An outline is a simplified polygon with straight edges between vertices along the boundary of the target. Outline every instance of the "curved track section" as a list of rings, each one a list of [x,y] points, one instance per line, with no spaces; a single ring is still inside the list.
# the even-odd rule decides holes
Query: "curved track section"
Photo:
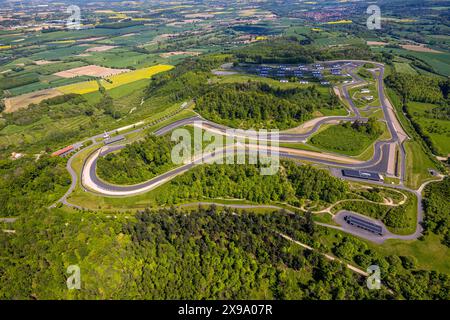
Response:
[[[268,147],[272,153],[281,157],[308,161],[336,167],[369,170],[379,172],[387,172],[390,148],[390,143],[397,143],[399,139],[396,128],[391,118],[383,91],[383,65],[377,64],[378,75],[374,70],[372,73],[378,81],[380,102],[392,139],[385,141],[377,141],[374,146],[374,155],[369,161],[359,161],[349,157],[340,157],[329,154],[278,147],[278,150]],[[108,196],[130,196],[147,192],[200,164],[213,160],[216,154],[206,154],[192,161],[143,183],[127,186],[110,184],[99,179],[96,173],[96,166],[98,157],[104,156],[109,153],[116,151],[124,147],[123,145],[104,147],[95,151],[88,158],[83,167],[82,176],[82,185],[87,189],[93,192]],[[342,87],[343,96],[350,106],[355,116],[349,117],[328,117],[316,122],[308,132],[300,134],[286,133],[279,133],[279,142],[303,142],[318,130],[324,124],[337,121],[351,121],[364,119],[350,97],[348,88],[361,85],[366,82],[351,72],[362,63],[352,63],[350,73],[354,80],[350,83]],[[235,130],[225,126],[206,120],[199,116],[195,116],[190,118],[179,120],[156,131],[155,135],[164,135],[179,127],[191,125],[223,135],[229,135],[238,136]],[[271,140],[273,136],[269,134],[267,140]],[[245,137],[252,139],[247,132]],[[255,134],[254,139],[259,139]]]

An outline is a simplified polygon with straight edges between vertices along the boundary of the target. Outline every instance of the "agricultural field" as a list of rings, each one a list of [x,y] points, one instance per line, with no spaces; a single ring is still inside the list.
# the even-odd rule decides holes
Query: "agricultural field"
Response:
[[[395,71],[397,72],[404,73],[413,74],[417,74],[417,72],[409,63],[403,62],[394,62]]]
[[[9,98],[5,100],[5,112],[14,112],[24,108],[31,104],[37,104],[43,100],[52,98],[58,96],[62,94],[59,90],[53,89],[45,89],[47,90],[42,90],[35,92],[30,93],[21,95],[13,98]]]
[[[147,84],[143,80],[113,88],[109,92],[114,99],[114,109],[122,114],[121,119],[114,121],[95,107],[101,99],[101,95],[96,91],[82,96],[87,100],[75,107],[69,103],[52,106],[52,113],[51,117],[39,114],[39,105],[36,110],[24,110],[30,118],[27,123],[10,124],[0,130],[0,148],[18,151],[22,149],[38,151],[46,146],[56,148],[86,136],[109,128],[113,127],[119,127],[136,122],[143,118],[163,116],[170,109],[167,103],[161,100],[153,100],[141,105],[142,95],[141,90],[145,88]]]
[[[53,75],[64,78],[73,78],[81,76],[90,76],[99,78],[110,77],[122,73],[131,71],[128,69],[114,69],[102,67],[94,65],[90,65],[81,67],[58,72]]]
[[[419,59],[426,62],[428,64],[433,68],[435,72],[444,76],[450,76],[450,53],[444,52],[437,53],[431,52],[424,52],[412,51],[404,49],[392,48],[382,47],[378,47],[373,49],[374,51],[379,52],[388,52],[397,55],[406,57],[411,56]]]
[[[54,97],[58,95],[73,93],[80,94],[85,94],[97,91],[99,90],[99,82],[107,91],[120,86],[144,79],[149,79],[154,75],[158,73],[170,70],[174,66],[166,65],[158,65],[155,66],[127,72],[127,71],[121,69],[120,73],[112,76],[108,76],[100,80],[91,80],[83,82],[77,82],[52,89],[43,90],[30,93],[11,98],[6,99],[5,104],[6,107],[5,112],[11,112],[27,107],[30,103],[38,103],[46,99]],[[112,69],[98,68],[94,66],[96,70],[92,70],[92,67],[81,67],[84,69],[89,68],[88,72],[82,72],[86,73],[99,75],[100,74],[111,73]],[[75,74],[71,71],[64,71],[69,75]]]

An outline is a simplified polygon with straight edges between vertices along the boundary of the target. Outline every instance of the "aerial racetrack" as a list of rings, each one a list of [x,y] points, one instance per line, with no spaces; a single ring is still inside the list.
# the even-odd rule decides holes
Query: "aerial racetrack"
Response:
[[[331,167],[334,174],[342,169],[356,169],[376,172],[380,174],[394,174],[392,167],[398,167],[398,175],[401,181],[399,185],[390,185],[380,181],[364,182],[400,189],[414,193],[421,203],[421,192],[407,188],[402,184],[405,177],[405,152],[402,144],[407,137],[396,117],[391,105],[384,95],[383,81],[384,65],[372,62],[375,67],[370,70],[378,85],[378,96],[383,114],[390,136],[389,140],[379,140],[375,142],[373,156],[368,160],[361,160],[343,155],[282,147],[274,149],[268,145],[269,152],[282,158],[306,161]],[[207,163],[212,161],[223,154],[217,152],[201,154],[189,161],[171,170],[144,182],[132,185],[120,185],[109,183],[98,177],[96,169],[98,159],[110,153],[119,151],[127,145],[127,140],[109,145],[104,145],[99,136],[91,138],[94,144],[90,146],[90,151],[84,160],[80,176],[80,184],[83,190],[99,196],[112,197],[130,197],[148,192],[164,184],[178,176],[203,163]],[[365,120],[349,95],[349,89],[361,85],[366,82],[352,72],[366,61],[345,60],[340,62],[344,64],[353,80],[349,83],[342,85],[339,97],[346,101],[350,107],[348,116],[331,116],[313,120],[307,132],[299,133],[280,132],[278,138],[280,142],[301,143],[308,139],[324,125],[344,121]],[[175,129],[190,125],[212,133],[224,136],[229,135],[228,127],[205,119],[199,115],[175,121],[155,131],[154,134],[160,136],[168,134]],[[407,240],[419,238],[422,230],[420,223],[423,219],[422,208],[418,205],[416,229],[414,233],[406,236],[397,235],[390,233],[381,238],[383,241],[389,238],[394,238]],[[59,202],[73,207],[82,208],[68,202],[67,198],[77,186],[78,174],[73,170],[71,162],[83,149],[69,159],[67,166],[72,178],[72,185]],[[146,128],[142,127],[128,133],[138,133]],[[392,154],[397,147],[400,157]],[[337,175],[341,178],[351,180],[353,178]],[[399,161],[396,166],[391,165],[394,160]],[[250,143],[249,149],[243,152],[249,153],[252,148]],[[256,137],[249,137],[253,140],[259,139]],[[271,140],[270,133],[266,140]],[[394,144],[396,148],[390,148]],[[335,61],[326,63],[337,63]]]
[[[398,144],[400,150],[406,135],[396,120],[388,101],[384,96],[382,79],[384,68],[382,64],[376,64],[378,75],[374,70],[373,74],[377,79],[380,90],[378,92],[385,119],[389,128],[391,139],[382,141],[377,141],[374,146],[374,153],[372,158],[366,161],[358,160],[350,157],[282,147],[277,148],[280,157],[309,161],[331,166],[343,168],[361,169],[383,173],[388,173],[390,167],[389,163],[395,158],[392,152],[391,144]],[[143,183],[130,186],[113,185],[103,181],[97,177],[95,168],[98,157],[121,149],[125,144],[121,144],[98,149],[90,154],[83,167],[82,176],[82,184],[88,190],[107,196],[129,196],[149,191],[200,163],[202,159],[195,160]],[[360,61],[348,61],[349,71],[353,78],[352,82],[342,86],[343,96],[350,106],[353,116],[336,116],[324,117],[315,123],[307,133],[298,134],[281,132],[278,138],[280,142],[299,143],[303,142],[319,130],[322,125],[339,121],[347,121],[364,120],[348,93],[350,87],[361,85],[364,81],[351,71],[364,63]],[[155,135],[164,135],[177,128],[189,125],[197,126],[207,131],[226,136],[229,128],[204,119],[200,116],[195,116],[189,118],[176,121],[156,131]],[[203,154],[203,160],[212,158],[212,154]],[[401,153],[404,161],[404,152]],[[401,176],[405,175],[402,169]],[[268,139],[272,138],[269,133]]]

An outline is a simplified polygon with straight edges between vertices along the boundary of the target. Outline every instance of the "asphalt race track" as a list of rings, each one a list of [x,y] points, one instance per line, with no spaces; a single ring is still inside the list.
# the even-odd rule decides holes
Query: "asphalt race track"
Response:
[[[369,62],[377,66],[371,71],[377,81],[380,104],[391,136],[390,140],[378,141],[374,144],[374,153],[372,158],[366,161],[356,160],[350,157],[281,147],[277,149],[267,146],[268,152],[279,157],[301,160],[323,164],[334,168],[331,173],[341,178],[349,180],[356,180],[339,174],[341,168],[358,169],[383,173],[387,172],[390,155],[390,144],[395,144],[399,146],[399,160],[402,165],[400,172],[401,185],[387,185],[382,182],[363,181],[365,182],[379,184],[415,193],[420,204],[421,190],[411,190],[402,185],[405,175],[405,151],[402,144],[408,137],[397,120],[392,106],[384,95],[383,79],[384,69],[383,64],[366,61],[357,61],[341,60],[324,63],[344,62],[349,67],[348,72],[353,78],[352,82],[342,86],[342,96],[348,103],[351,109],[348,116],[337,116],[325,117],[315,122],[308,132],[299,134],[282,132],[275,136],[268,133],[267,140],[277,138],[279,142],[304,142],[319,129],[322,125],[339,121],[365,121],[349,95],[348,88],[362,85],[366,82],[351,72],[365,62]],[[127,142],[103,146],[103,142],[97,141],[103,135],[97,135],[88,139],[93,141],[93,145],[100,146],[89,154],[84,163],[81,175],[81,185],[85,191],[105,196],[132,196],[147,192],[169,181],[179,175],[202,163],[206,163],[223,156],[220,152],[199,155],[191,161],[145,182],[134,185],[113,185],[99,179],[96,173],[96,166],[98,158],[124,148]],[[214,133],[226,136],[240,137],[241,132],[207,120],[198,115],[176,121],[156,131],[155,135],[165,135],[178,128],[188,125],[192,125]],[[421,204],[418,209],[416,233],[406,236],[398,236],[388,233],[381,239],[368,239],[377,242],[382,242],[388,238],[407,239],[415,239],[419,237],[422,229],[420,225],[423,219]],[[76,187],[77,175],[71,166],[72,159],[84,149],[71,156],[67,164],[67,168],[72,178],[72,184],[68,191],[58,202],[81,209],[82,208],[67,202],[67,198]],[[244,136],[251,140],[261,139],[246,132]],[[148,126],[135,129],[127,134],[139,132],[147,128]],[[356,233],[345,226],[341,227],[342,231]],[[254,149],[258,146],[249,144],[247,148]],[[236,147],[229,146],[223,149]],[[255,152],[247,150],[243,152]],[[113,130],[108,133],[116,132]]]
[[[123,146],[113,146],[99,152],[94,152],[85,163],[82,175],[82,184],[87,189],[102,194],[112,196],[132,195],[148,191],[201,163],[202,161],[191,162],[161,175],[143,183],[130,186],[122,186],[109,184],[99,179],[96,174],[96,165],[98,156],[104,156],[121,148]],[[390,144],[399,142],[399,137],[390,115],[383,90],[378,90],[381,106],[391,135],[391,139],[386,141],[377,141],[374,146],[374,155],[370,160],[357,163],[345,163],[345,161],[336,161],[332,159],[324,159],[323,154],[321,157],[311,154],[301,156],[299,151],[296,152],[284,149],[277,152],[280,157],[303,160],[341,168],[359,169],[382,173],[386,173],[388,168]],[[359,120],[364,121],[358,109],[350,97],[348,91],[349,87],[357,86],[365,83],[364,80],[355,75],[352,71],[364,62],[350,62],[350,68],[349,73],[353,78],[352,82],[342,86],[343,96],[349,104],[355,116],[327,117],[318,121],[314,125],[308,132],[300,134],[286,133],[279,133],[278,137],[280,142],[303,142],[316,132],[323,125],[337,120],[342,121],[352,121]],[[205,130],[211,131],[223,135],[230,135],[231,128],[206,120],[199,116],[192,117],[176,121],[156,131],[155,135],[164,135],[179,127],[190,125],[201,127]],[[379,88],[383,89],[383,82],[382,80],[384,68],[382,64],[375,64],[379,71],[378,76],[375,71],[373,74],[377,78]],[[246,138],[257,140],[258,136],[252,136],[247,133]],[[273,136],[269,133],[266,140],[272,140]],[[204,155],[203,161],[211,155]],[[402,153],[402,164],[404,161],[404,153]],[[234,136],[240,136],[234,131]]]

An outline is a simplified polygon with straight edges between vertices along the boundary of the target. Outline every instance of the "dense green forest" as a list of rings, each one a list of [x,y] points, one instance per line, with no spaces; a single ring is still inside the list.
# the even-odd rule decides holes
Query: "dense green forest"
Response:
[[[450,201],[449,203],[450,195],[450,178],[446,177],[442,182],[432,183],[425,188],[425,197],[423,202],[425,213],[424,226],[427,231],[430,231],[444,236],[443,243],[449,247],[450,247]]]
[[[111,153],[104,157],[100,157],[97,164],[97,173],[99,177],[106,181],[118,184],[134,184],[148,180],[156,176],[173,168],[174,166],[171,160],[171,151],[174,143],[170,141],[170,136],[166,136],[160,137],[152,135],[148,135],[143,141],[129,144],[117,153]]]
[[[314,87],[285,89],[274,88],[264,83],[257,82],[225,84],[208,84],[208,80],[212,77],[211,70],[226,62],[233,61],[233,57],[229,55],[210,55],[186,60],[171,71],[154,76],[146,91],[147,97],[160,97],[173,102],[194,99],[196,103],[196,110],[208,119],[229,125],[245,128],[257,128],[261,127],[285,129],[299,124],[312,117],[312,113],[320,108],[334,109],[340,107],[338,98],[331,92],[326,93]]]
[[[307,200],[330,204],[351,197],[348,183],[332,176],[327,171],[306,165],[299,165],[292,161],[282,160],[278,174],[269,176],[260,175],[260,165],[238,165],[234,166],[215,164],[206,164],[196,167],[171,181],[157,197],[157,204],[162,205],[170,205],[190,201],[195,201],[206,199],[228,198],[248,200],[256,203],[285,202],[299,207]],[[119,153],[109,155],[99,160],[98,171],[100,177],[110,182],[122,184],[131,184],[145,181],[172,168],[165,159],[170,159],[170,142],[168,136],[162,137],[149,136],[145,141],[129,145]],[[357,201],[340,203],[335,209],[344,209],[356,211],[381,220],[388,226],[398,230],[410,228],[415,225],[415,219],[404,213],[408,210],[415,210],[413,201],[409,198],[404,205],[394,207]],[[384,199],[381,190],[374,189],[363,192],[357,192],[358,195],[373,201],[382,203]],[[366,123],[353,124],[354,127],[364,128],[370,132],[377,129],[372,127],[373,121]],[[393,196],[390,192],[389,197]]]
[[[358,239],[346,236],[338,236],[330,246],[318,245],[320,239],[328,236],[328,229],[312,226],[310,217],[277,212],[263,214],[251,212],[237,214],[231,210],[219,211],[213,207],[208,209],[198,209],[188,214],[172,209],[139,212],[135,215],[123,213],[115,218],[103,214],[86,212],[68,213],[62,210],[35,210],[13,223],[16,234],[0,233],[0,248],[3,254],[0,260],[0,299],[7,299],[177,299],[384,299],[388,298],[425,299],[450,299],[450,276],[416,269],[414,259],[409,256],[381,256]],[[320,252],[333,254],[364,269],[371,264],[378,264],[382,270],[383,287],[393,290],[367,290],[365,280],[338,262],[326,259]],[[68,290],[66,286],[68,265],[79,265],[81,273],[81,290]],[[280,236],[280,233],[317,248],[315,252],[308,251]]]
[[[188,200],[198,200],[204,198],[217,198],[222,197],[248,200],[259,203],[267,203],[271,201],[282,201],[297,204],[303,199],[331,202],[344,198],[348,187],[346,182],[332,176],[327,171],[309,166],[300,166],[291,161],[282,161],[280,170],[278,174],[269,176],[261,175],[259,165],[234,165],[236,166],[213,164],[206,164],[195,168],[171,181],[163,194],[159,195],[157,200],[159,204],[172,204]]]
[[[448,104],[448,93],[450,80],[440,80],[440,78],[421,75],[414,75],[403,73],[395,73],[395,72],[386,77],[385,81],[387,85],[395,90],[402,98],[404,102],[411,101],[440,104]]]
[[[66,160],[58,157],[51,158],[43,153],[14,160],[7,159],[8,154],[3,154],[0,163],[0,217],[18,217],[14,223],[0,221],[0,299],[58,299],[73,298],[96,299],[436,299],[450,299],[450,277],[446,274],[418,269],[414,256],[382,255],[364,241],[314,224],[311,213],[291,214],[284,211],[268,213],[212,208],[180,211],[173,208],[139,212],[100,212],[76,211],[66,208],[46,209],[68,189],[71,179],[65,168]],[[270,49],[267,42],[257,43],[233,55],[214,55],[188,59],[172,71],[156,75],[147,88],[147,96],[161,96],[172,102],[194,98],[198,112],[215,121],[247,128],[260,126],[282,128],[294,126],[308,119],[319,108],[335,108],[338,104],[336,96],[324,94],[315,87],[282,90],[260,83],[230,84],[208,84],[212,70],[225,62],[242,61],[302,62],[311,59],[329,59],[343,57],[368,58],[370,54],[365,45],[325,49],[319,52],[310,46],[299,47],[293,39],[281,39]],[[383,202],[388,191],[380,189],[354,190],[348,182],[331,176],[328,171],[290,161],[282,161],[278,175],[264,176],[260,174],[261,165],[201,165],[167,183],[157,195],[157,204],[164,206],[203,199],[232,198],[258,203],[285,202],[299,207],[311,202],[318,207],[350,198]],[[168,138],[149,135],[144,140],[129,145],[118,153],[109,155],[98,161],[98,173],[101,178],[114,183],[129,184],[144,181],[172,168],[170,158],[171,143]],[[25,110],[5,115],[3,123],[9,125],[32,125],[46,117],[55,120],[69,116],[106,114],[116,119],[122,116],[114,109],[113,100],[102,88],[99,102],[91,103],[79,95],[67,95],[46,100]],[[395,74],[386,81],[398,92],[409,90],[410,95],[402,95],[405,101],[433,101],[437,106],[430,116],[442,119],[448,116],[448,82],[426,78],[420,85],[422,78],[402,78]],[[450,246],[449,201],[450,182],[448,178],[425,188],[425,230],[440,235],[446,245]],[[416,224],[405,212],[417,209],[412,197],[402,205],[395,207],[360,201],[345,201],[333,209],[353,210],[380,219],[389,227],[400,229]],[[383,289],[370,291],[366,288],[365,280],[338,262],[325,259],[324,253],[333,255],[364,270],[371,264],[378,264],[383,271]],[[372,138],[381,134],[379,124],[372,118],[367,124],[358,122],[335,127]],[[82,289],[71,291],[66,288],[67,266],[78,264],[81,269]],[[59,134],[51,133],[43,141],[62,142],[78,135],[81,128]],[[281,233],[315,248],[313,253],[283,238]],[[343,138],[334,132],[330,137]],[[425,86],[434,88],[426,93]],[[281,50],[285,55],[276,57]]]
[[[46,155],[41,155],[38,161],[33,157],[25,157],[15,161],[8,159],[0,160],[0,216],[6,216],[19,215],[30,210],[36,210],[50,205],[61,197],[67,189],[71,182],[69,174],[65,167],[65,160],[58,157],[52,158]]]
[[[296,126],[303,122],[312,118],[312,113],[320,108],[326,108],[331,109],[340,107],[338,98],[332,93],[323,93],[315,87],[283,89],[279,88],[274,88],[267,84],[258,82],[223,84],[213,85],[209,88],[207,93],[196,99],[196,110],[206,118],[213,121],[227,125],[248,129],[249,128],[271,128],[284,129]]]
[[[364,45],[353,45],[342,48],[337,47],[324,49],[310,45],[304,45],[295,37],[283,37],[281,38],[272,39],[269,41],[264,41],[238,49],[233,53],[239,62],[250,63],[280,63],[284,64],[305,63],[311,63],[315,61],[321,61],[337,59],[365,59],[370,61],[374,56],[369,47]]]

